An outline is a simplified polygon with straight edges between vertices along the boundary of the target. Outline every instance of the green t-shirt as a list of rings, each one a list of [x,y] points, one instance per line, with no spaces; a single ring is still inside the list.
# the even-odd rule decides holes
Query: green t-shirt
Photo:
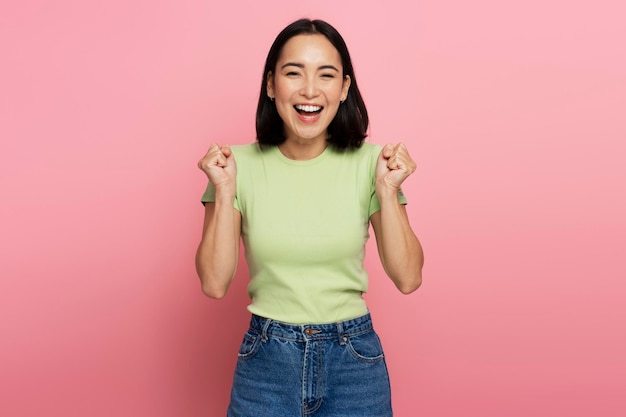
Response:
[[[292,160],[284,156],[276,146],[264,147],[255,143],[231,147],[237,166],[237,186],[234,206],[242,215],[242,237],[251,280],[247,289],[252,300],[248,308],[253,314],[288,323],[330,323],[357,317],[368,312],[362,293],[367,291],[368,276],[363,264],[366,242],[369,237],[369,217],[381,207],[375,193],[375,166],[381,147],[366,142],[360,149],[343,151],[330,146],[316,158],[304,161]],[[210,182],[201,201],[208,202],[214,201],[214,189]],[[406,204],[404,196],[399,192],[399,203]]]

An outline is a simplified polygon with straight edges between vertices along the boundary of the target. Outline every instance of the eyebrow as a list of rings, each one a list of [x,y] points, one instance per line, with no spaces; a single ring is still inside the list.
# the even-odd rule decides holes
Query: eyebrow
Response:
[[[304,68],[305,66],[304,64],[295,62],[287,62],[281,66],[281,70],[282,69],[289,66],[294,66],[300,68]],[[335,66],[328,64],[326,65],[322,65],[317,68],[318,70],[331,69],[336,71],[339,72],[339,71]]]

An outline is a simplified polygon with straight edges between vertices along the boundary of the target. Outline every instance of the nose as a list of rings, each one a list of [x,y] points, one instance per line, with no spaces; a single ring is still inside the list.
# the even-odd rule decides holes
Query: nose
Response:
[[[319,89],[317,83],[315,79],[310,78],[306,77],[308,78],[304,79],[302,87],[300,91],[300,94],[305,97],[308,98],[316,97],[319,93]]]

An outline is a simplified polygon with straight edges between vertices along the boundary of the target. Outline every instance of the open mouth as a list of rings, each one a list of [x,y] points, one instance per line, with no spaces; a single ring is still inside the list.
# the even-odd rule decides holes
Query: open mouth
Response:
[[[320,113],[321,112],[323,108],[322,106],[308,105],[295,105],[294,107],[297,112],[301,115],[307,117],[313,117]]]

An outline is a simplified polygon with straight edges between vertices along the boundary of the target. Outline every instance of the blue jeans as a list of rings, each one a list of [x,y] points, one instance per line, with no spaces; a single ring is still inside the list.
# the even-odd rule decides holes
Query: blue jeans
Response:
[[[227,417],[296,417],[300,416],[323,417],[392,417],[389,377],[380,341],[372,326],[370,314],[358,318],[332,324],[295,325],[283,323],[253,315],[249,329],[244,336],[239,352]]]

